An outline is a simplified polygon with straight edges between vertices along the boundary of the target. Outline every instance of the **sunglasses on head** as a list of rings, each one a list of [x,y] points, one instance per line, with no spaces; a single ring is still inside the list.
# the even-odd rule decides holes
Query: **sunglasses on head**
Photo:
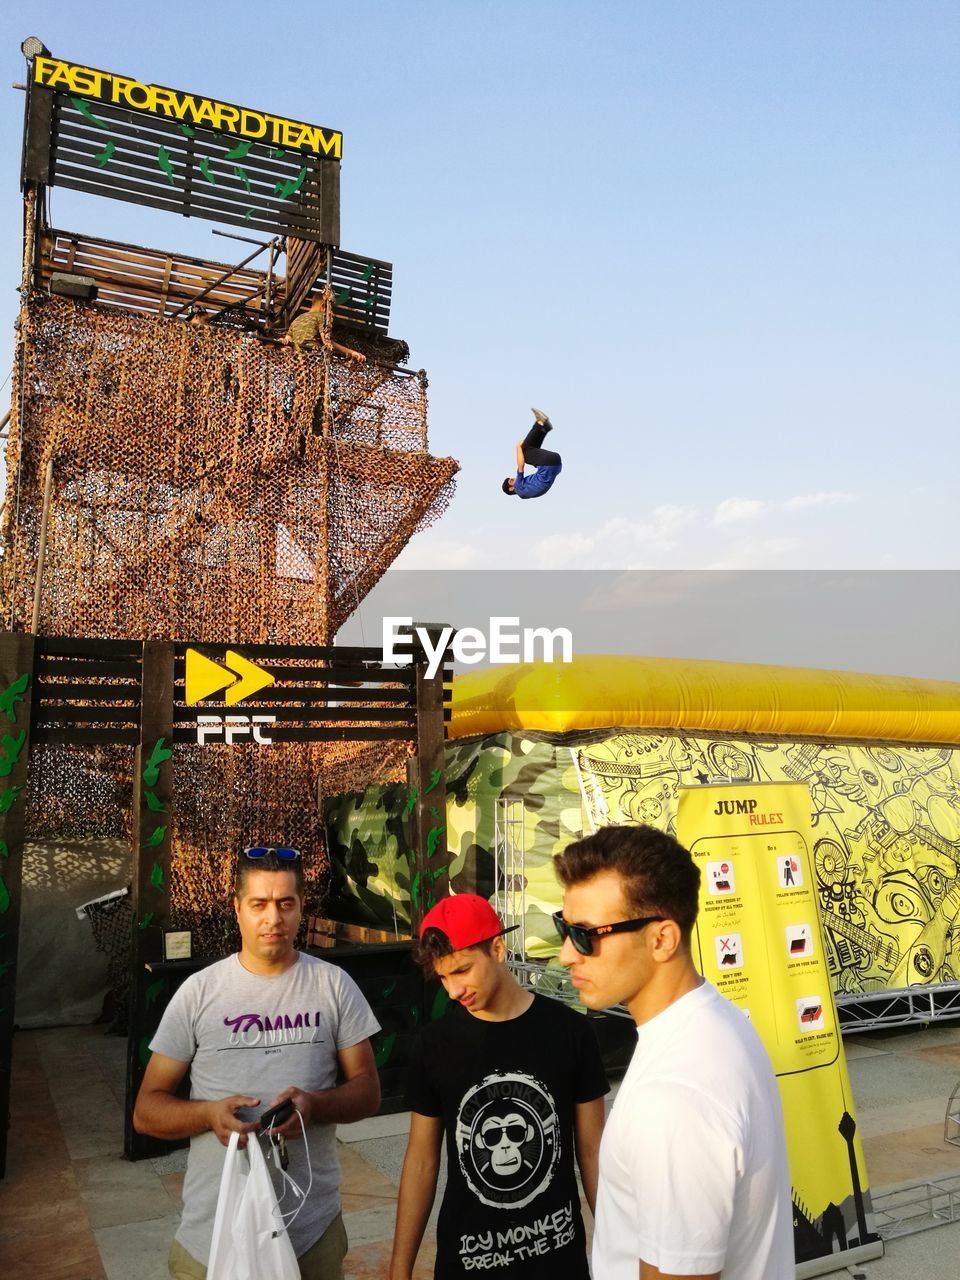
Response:
[[[246,848],[242,851],[246,857],[255,860],[273,855],[282,860],[291,861],[300,858],[300,852],[290,847],[266,846],[255,846]]]
[[[556,911],[551,917],[561,940],[566,941],[568,937],[575,949],[580,953],[587,956],[593,954],[593,939],[616,933],[638,931],[651,923],[664,921],[665,917],[651,916],[622,921],[611,924],[592,927],[568,923],[563,917],[561,911]]]

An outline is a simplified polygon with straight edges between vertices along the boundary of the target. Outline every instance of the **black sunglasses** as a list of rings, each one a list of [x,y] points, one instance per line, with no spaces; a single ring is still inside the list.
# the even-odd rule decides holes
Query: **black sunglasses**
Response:
[[[652,916],[628,920],[606,925],[591,927],[568,923],[563,917],[561,911],[556,911],[551,917],[562,942],[570,939],[576,951],[587,956],[593,954],[593,946],[592,939],[615,933],[638,931],[650,923],[663,921],[666,917]]]
[[[291,861],[300,858],[300,852],[290,847],[264,846],[247,847],[242,851],[246,857],[252,859],[258,859],[273,855],[282,860]]]
[[[504,1139],[516,1146],[522,1145],[527,1136],[527,1126],[522,1123],[498,1124],[482,1130],[480,1137],[482,1144],[489,1150],[495,1149]]]

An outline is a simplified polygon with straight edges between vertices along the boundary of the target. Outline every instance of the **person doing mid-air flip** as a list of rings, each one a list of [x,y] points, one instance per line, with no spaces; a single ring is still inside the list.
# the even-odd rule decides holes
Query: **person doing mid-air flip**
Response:
[[[562,469],[561,457],[558,453],[542,448],[543,440],[552,427],[549,418],[540,409],[532,408],[536,422],[523,440],[517,443],[516,450],[517,473],[515,478],[509,477],[502,482],[503,493],[526,499],[542,496],[550,489]],[[536,468],[532,475],[524,476],[524,465],[530,465]]]

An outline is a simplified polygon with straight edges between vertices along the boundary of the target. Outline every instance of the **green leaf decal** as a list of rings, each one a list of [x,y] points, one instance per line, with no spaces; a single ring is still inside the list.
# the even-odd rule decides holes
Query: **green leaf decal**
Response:
[[[212,173],[210,167],[210,160],[204,157],[199,160],[198,166],[201,173],[207,181],[213,185],[216,185],[216,178]]]
[[[0,876],[0,914],[4,914],[8,911],[10,904],[10,894],[3,880],[2,876]]]
[[[150,884],[159,891],[164,891],[164,875],[162,866],[156,861],[150,873]]]
[[[154,848],[161,844],[164,838],[167,829],[164,824],[163,826],[157,826],[145,842],[145,846],[149,848]]]
[[[274,158],[279,159],[284,157],[286,153],[284,148],[280,147],[277,147],[270,152],[271,157]]]
[[[15,787],[8,787],[4,792],[0,793],[0,813],[9,811],[20,792],[24,789],[22,785]]]
[[[366,282],[372,278],[375,272],[375,266],[371,262],[362,274],[361,279]]]
[[[281,199],[288,199],[300,190],[306,178],[308,170],[305,165],[300,170],[297,178],[277,182],[274,187],[274,194],[278,195]]]
[[[336,294],[335,299],[336,305],[344,305],[352,299],[352,287],[347,287]]]
[[[247,209],[244,215],[244,221],[250,221],[254,214],[254,209]]]
[[[249,140],[243,140],[225,154],[225,159],[233,161],[243,159],[249,152],[254,144]]]
[[[169,154],[164,147],[160,144],[157,154],[157,162],[162,171],[167,175],[168,179],[172,185],[176,185],[174,170],[172,162]]]
[[[149,788],[156,785],[159,779],[159,766],[172,757],[172,751],[163,747],[165,739],[161,737],[156,742],[142,772],[143,779]]]
[[[143,794],[149,810],[155,813],[164,813],[167,811],[152,790],[144,790]]]
[[[427,834],[427,854],[430,859],[436,854],[440,839],[446,830],[446,826],[439,826],[431,829]]]
[[[172,750],[164,746],[165,738],[161,736],[155,743],[148,760],[148,764],[153,765],[160,765],[171,759],[173,754]]]
[[[10,685],[0,696],[0,711],[5,712],[10,723],[16,724],[17,716],[16,707],[18,703],[22,701],[30,679],[29,674],[25,673]]]
[[[415,787],[411,787],[405,810],[405,816],[409,817],[412,814],[416,804],[418,796],[417,788]]]
[[[113,140],[108,141],[103,149],[95,154],[95,160],[97,167],[103,169],[109,162],[115,153],[116,145]]]
[[[8,846],[6,842],[0,839],[0,856],[8,859],[10,855]]]
[[[236,165],[233,170],[234,175],[237,176],[244,185],[248,193],[251,191],[251,183],[248,175],[242,167]]]
[[[15,738],[5,732],[0,739],[0,747],[4,753],[0,761],[0,778],[9,776],[16,764],[26,740],[26,731],[21,731],[19,735]]]
[[[105,130],[109,130],[110,126],[99,118],[95,116],[87,104],[81,99],[75,96],[71,95],[71,101],[75,108],[88,120],[96,126]]]
[[[442,769],[437,768],[432,771],[429,785],[425,788],[425,794],[429,794],[438,784],[442,776]]]
[[[138,927],[142,930],[147,928],[152,922],[154,918],[154,912],[147,912],[140,921]]]
[[[177,126],[182,134],[189,139],[195,138],[195,132],[187,123],[181,123]]]

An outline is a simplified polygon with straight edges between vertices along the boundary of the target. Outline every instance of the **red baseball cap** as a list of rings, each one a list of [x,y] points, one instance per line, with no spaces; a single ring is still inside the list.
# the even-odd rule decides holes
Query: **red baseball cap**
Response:
[[[476,894],[463,893],[445,897],[427,913],[422,922],[419,935],[422,940],[426,929],[436,928],[447,936],[454,952],[474,946],[514,930],[520,926],[504,928],[500,919],[487,900]]]

